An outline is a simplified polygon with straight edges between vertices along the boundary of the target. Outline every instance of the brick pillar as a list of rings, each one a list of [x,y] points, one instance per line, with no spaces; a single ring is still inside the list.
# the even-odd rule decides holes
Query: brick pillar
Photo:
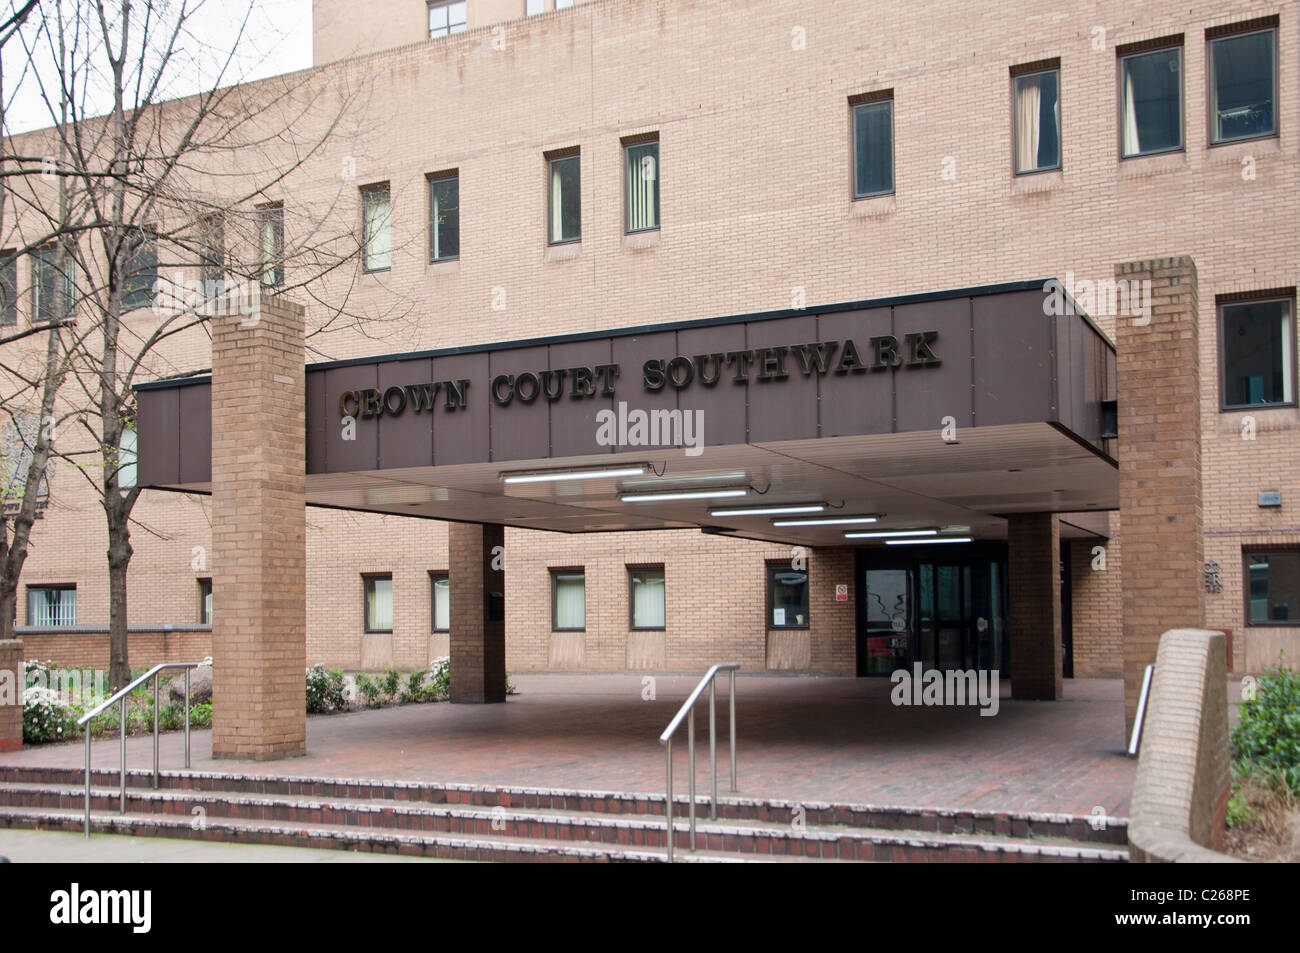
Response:
[[[267,760],[306,754],[305,686],[306,619],[304,318],[302,307],[276,298],[263,298],[260,314],[214,319],[212,335],[212,544],[214,600],[213,645],[213,757]]]
[[[1177,257],[1119,264],[1115,269],[1116,280],[1150,282],[1149,316],[1116,318],[1119,476],[1123,547],[1122,584],[1126,733],[1131,731],[1145,666],[1154,662],[1161,634],[1175,628],[1203,628],[1204,611],[1200,431],[1201,400],[1198,285],[1195,265],[1189,257]]]
[[[23,698],[24,690],[23,641],[15,640],[0,640],[0,752],[15,750],[22,748]]]
[[[494,556],[504,554],[504,526],[494,524],[451,523],[449,529],[450,644],[450,701],[464,703],[505,702],[505,641],[504,608],[505,576],[503,559],[495,559],[498,569],[493,568]],[[493,611],[494,593],[500,598],[495,601],[498,611]]]
[[[1007,516],[1008,538],[1009,627],[1012,698],[1032,700],[1056,700],[1063,692],[1059,548],[1059,520],[1052,513],[1026,513]]]

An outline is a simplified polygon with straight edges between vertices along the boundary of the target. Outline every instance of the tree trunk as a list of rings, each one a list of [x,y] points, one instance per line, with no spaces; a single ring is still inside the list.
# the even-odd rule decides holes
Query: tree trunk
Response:
[[[133,551],[130,542],[129,527],[125,513],[115,514],[110,511],[108,560],[109,571],[110,665],[108,675],[111,691],[116,691],[131,682],[127,647],[128,625],[127,600],[127,572]]]

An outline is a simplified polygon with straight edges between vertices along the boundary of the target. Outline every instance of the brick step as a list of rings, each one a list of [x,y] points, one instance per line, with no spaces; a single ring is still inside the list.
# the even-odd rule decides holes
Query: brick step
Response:
[[[328,825],[277,826],[249,820],[227,818],[209,819],[196,831],[191,818],[169,815],[91,812],[91,832],[136,836],[151,836],[193,840],[373,852],[454,860],[489,862],[607,862],[662,863],[667,859],[663,849],[584,845],[539,839],[508,839],[500,837],[464,837]],[[81,832],[84,828],[84,815],[78,811],[0,806],[0,828]],[[700,863],[777,862],[831,862],[835,861],[791,856],[748,856],[701,850],[677,852],[674,861]]]
[[[217,818],[273,825],[310,825],[401,833],[418,832],[462,836],[615,845],[622,848],[663,849],[667,840],[663,818],[543,809],[530,810],[338,798],[323,800],[304,795],[257,796],[222,792],[159,791],[130,788],[127,793],[127,814]],[[1126,861],[1126,851],[1062,840],[995,838],[988,835],[911,833],[855,827],[806,825],[797,831],[788,823],[710,819],[697,817],[697,843],[704,849],[752,856],[763,855],[845,860],[995,860],[1012,853],[1019,861]],[[83,810],[85,788],[25,783],[0,783],[0,804],[31,809]],[[116,789],[97,787],[92,790],[92,812],[114,812],[120,803]],[[675,846],[684,851],[689,845],[689,827],[684,816],[674,822]]]
[[[303,795],[316,798],[452,804],[473,807],[555,810],[626,816],[663,816],[664,799],[662,794],[609,792],[509,786],[346,779],[322,779],[243,775],[225,773],[164,771],[160,777],[160,789],[275,795]],[[1127,819],[1109,817],[1100,829],[1094,828],[1094,817],[1054,813],[973,811],[802,801],[722,794],[718,806],[719,819],[771,822],[788,826],[795,810],[802,808],[806,825],[945,834],[979,834],[1005,838],[1053,838],[1082,844],[1127,846]],[[0,782],[22,782],[84,785],[84,771],[74,768],[0,767]],[[127,788],[152,788],[152,771],[128,770]],[[115,770],[95,770],[92,783],[116,788],[119,776]],[[674,797],[674,816],[685,815],[689,802],[685,794]],[[697,815],[708,812],[708,797],[697,795]]]

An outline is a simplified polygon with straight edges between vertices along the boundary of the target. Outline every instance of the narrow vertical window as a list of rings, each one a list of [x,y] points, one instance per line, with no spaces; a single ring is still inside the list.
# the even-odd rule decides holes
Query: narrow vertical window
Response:
[[[14,251],[0,253],[0,326],[15,326],[17,322],[17,256]]]
[[[893,106],[892,93],[874,94],[870,101],[857,103],[853,108],[855,185],[854,197],[859,198],[894,193]]]
[[[1018,174],[1056,169],[1061,167],[1060,133],[1059,69],[1049,69],[1040,71],[1019,73],[1014,78],[1015,169]]]
[[[656,229],[660,227],[660,207],[659,142],[656,140],[625,144],[626,192],[626,232],[632,232]]]
[[[149,306],[153,299],[153,288],[157,278],[158,259],[156,237],[149,231],[141,228],[130,236],[125,250],[126,262],[123,271],[122,307],[124,311]]]
[[[452,171],[429,176],[429,223],[430,263],[459,258],[459,225],[458,172]]]
[[[1258,31],[1218,37],[1210,40],[1210,120],[1211,142],[1216,143],[1275,135],[1276,131],[1277,49],[1277,29],[1266,29]]]
[[[365,188],[361,191],[362,205],[362,219],[363,269],[367,272],[390,270],[391,264],[391,214],[389,185],[385,184]]]
[[[136,425],[132,422],[127,424],[123,429],[121,435],[118,459],[118,484],[123,489],[130,489],[135,487],[137,483],[138,461],[138,433]]]
[[[268,288],[278,287],[284,283],[284,210],[282,202],[269,205],[258,208],[259,267],[262,285]]]
[[[456,2],[433,2],[428,4],[428,16],[429,38],[443,37],[465,31],[467,27],[467,3],[463,0],[456,0]]]
[[[768,565],[768,624],[770,628],[802,628],[809,626],[808,572],[791,570],[788,563],[773,563]]]
[[[33,313],[38,321],[50,321],[64,318],[75,310],[76,282],[75,260],[69,252],[60,246],[51,245],[33,251],[31,256],[32,278]]]
[[[200,221],[200,253],[199,258],[200,274],[206,299],[222,295],[224,288],[225,246],[224,225],[221,215],[210,215]]]
[[[580,179],[580,155],[575,153],[549,158],[549,243],[554,244],[579,241],[581,236]]]
[[[581,630],[585,628],[585,572],[580,570],[552,571],[553,630]]]
[[[386,633],[393,631],[393,588],[391,575],[363,577],[365,632],[370,633]]]
[[[432,632],[445,632],[450,630],[450,596],[449,575],[445,573],[430,573],[431,591],[431,602]]]
[[[206,625],[211,625],[213,620],[213,608],[212,579],[198,579],[199,597],[199,624]]]
[[[1121,56],[1121,155],[1126,158],[1182,149],[1183,145],[1182,124],[1182,44],[1153,51]]]

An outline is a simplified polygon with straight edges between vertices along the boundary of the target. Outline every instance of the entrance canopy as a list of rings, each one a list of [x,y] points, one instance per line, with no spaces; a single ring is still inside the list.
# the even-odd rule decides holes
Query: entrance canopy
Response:
[[[1052,307],[1062,299],[1040,280],[844,304],[308,365],[305,389],[307,501],[310,505],[565,532],[682,528],[804,545],[875,545],[879,538],[845,538],[844,532],[926,531],[1004,540],[1008,513],[1061,512],[1063,536],[1104,532],[1104,521],[1090,515],[1119,507],[1114,438],[1105,420],[1117,386],[1114,345],[1075,307]],[[211,381],[204,376],[138,385],[139,483],[150,488],[211,492]],[[803,507],[798,513],[772,513],[772,507]]]

